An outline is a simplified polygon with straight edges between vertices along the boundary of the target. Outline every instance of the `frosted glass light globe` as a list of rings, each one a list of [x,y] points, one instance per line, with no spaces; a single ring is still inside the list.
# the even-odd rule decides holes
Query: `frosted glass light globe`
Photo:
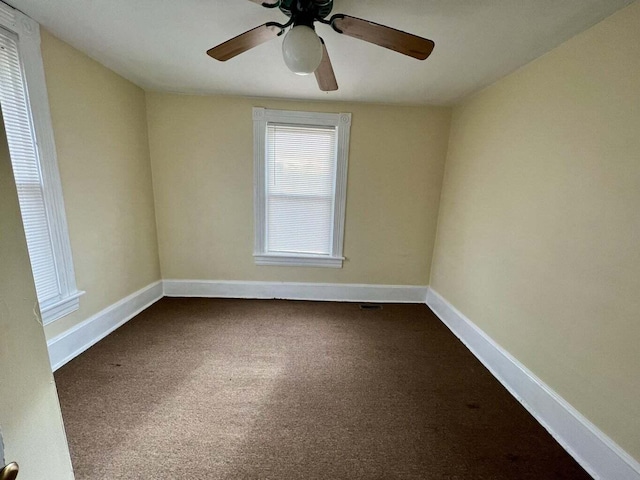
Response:
[[[283,56],[286,66],[293,72],[300,75],[307,75],[312,73],[317,69],[321,62],[323,54],[323,48],[320,39],[312,28],[304,25],[296,25],[286,35],[283,41]]]

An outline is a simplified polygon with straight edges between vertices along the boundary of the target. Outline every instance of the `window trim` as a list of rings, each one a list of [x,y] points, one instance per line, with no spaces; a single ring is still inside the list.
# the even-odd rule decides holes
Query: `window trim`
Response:
[[[51,239],[60,291],[60,295],[40,306],[43,324],[48,324],[78,309],[80,296],[85,293],[77,289],[60,177],[44,71],[40,46],[40,29],[38,23],[12,7],[0,2],[0,26],[17,36],[18,53],[20,58],[36,144],[36,149],[42,177],[45,206],[51,234]]]
[[[253,107],[254,141],[254,228],[255,232],[254,257],[256,265],[296,266],[342,268],[344,259],[343,255],[348,159],[351,119],[351,113],[328,113],[276,110]],[[270,122],[284,124],[324,127],[328,126],[337,128],[337,157],[334,199],[332,251],[330,255],[296,254],[278,254],[265,252],[266,210],[265,166],[266,134],[267,126]]]

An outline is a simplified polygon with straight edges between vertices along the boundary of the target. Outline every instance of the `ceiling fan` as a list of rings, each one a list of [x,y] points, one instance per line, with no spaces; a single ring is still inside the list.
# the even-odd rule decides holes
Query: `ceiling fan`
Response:
[[[431,53],[434,47],[433,41],[386,26],[343,14],[335,14],[327,19],[333,8],[333,0],[249,0],[266,8],[277,8],[290,18],[286,23],[268,22],[250,30],[208,50],[206,54],[220,61],[225,61],[283,34],[291,26],[283,41],[283,57],[288,68],[297,74],[304,75],[314,73],[321,91],[336,91],[338,87],[333,68],[324,41],[316,34],[314,24],[318,22],[331,26],[336,32],[372,43],[420,60],[426,59]]]

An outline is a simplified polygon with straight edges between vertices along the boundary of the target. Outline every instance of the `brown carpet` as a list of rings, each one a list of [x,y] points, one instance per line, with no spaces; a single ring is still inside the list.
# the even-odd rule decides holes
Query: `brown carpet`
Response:
[[[527,413],[424,305],[385,305],[382,310],[361,310],[357,304],[306,302],[187,299],[165,298],[55,373],[77,480],[146,479],[582,479],[590,478],[535,420]]]

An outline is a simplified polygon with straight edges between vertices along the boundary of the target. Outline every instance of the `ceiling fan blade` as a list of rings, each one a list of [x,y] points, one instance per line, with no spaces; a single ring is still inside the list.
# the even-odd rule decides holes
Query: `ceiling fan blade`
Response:
[[[274,8],[278,6],[280,2],[280,0],[249,0],[255,3],[259,4],[267,8]]]
[[[320,38],[323,48],[323,56],[320,64],[314,73],[319,87],[321,91],[334,91],[338,90],[337,82],[324,40]]]
[[[435,45],[433,41],[389,27],[365,20],[341,14],[337,14],[331,18],[330,23],[334,30],[340,33],[372,43],[417,59],[422,60],[426,59],[431,53]]]
[[[265,24],[250,30],[208,50],[207,53],[211,57],[220,61],[226,61],[248,50],[279,36],[282,32],[282,28],[271,22]]]

